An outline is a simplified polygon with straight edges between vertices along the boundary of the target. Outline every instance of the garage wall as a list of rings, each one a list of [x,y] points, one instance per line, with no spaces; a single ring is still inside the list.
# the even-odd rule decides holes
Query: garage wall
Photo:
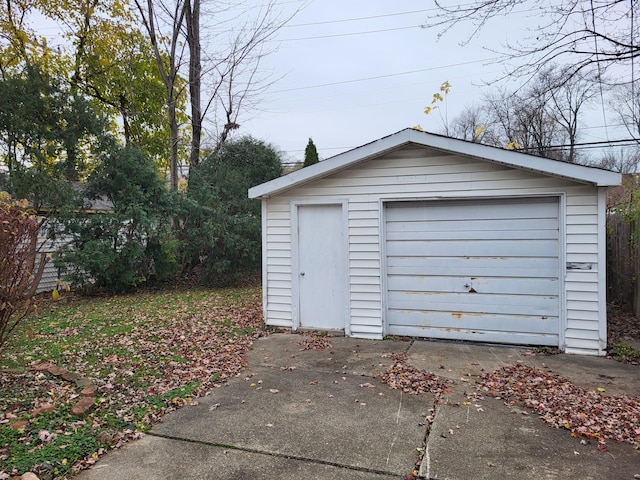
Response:
[[[262,214],[263,232],[263,303],[265,321],[269,325],[289,328],[293,328],[292,315],[292,272],[291,223],[289,198],[278,198],[263,200],[263,210]]]
[[[570,181],[464,157],[449,155],[422,147],[412,146],[350,168],[265,200],[263,223],[264,227],[264,247],[267,253],[263,275],[265,280],[265,318],[268,324],[292,328],[291,205],[293,201],[325,200],[329,198],[348,199],[349,262],[351,333],[355,337],[382,338],[384,306],[382,259],[382,220],[380,212],[382,199],[430,199],[541,195],[565,193],[567,214],[566,233],[566,262],[591,264],[591,270],[571,270],[566,274],[564,295],[567,301],[565,338],[567,351],[577,353],[602,353],[606,333],[600,322],[605,302],[604,283],[599,289],[597,283],[603,258],[598,256],[598,210],[597,189]]]
[[[604,246],[606,242],[604,227],[604,202],[602,208],[603,225],[599,229],[597,221],[598,215],[598,193],[587,194],[591,191],[598,191],[594,188],[571,189],[575,193],[566,197],[567,210],[566,229],[566,264],[577,263],[579,267],[590,267],[590,270],[572,269],[566,271],[565,280],[566,304],[566,352],[571,353],[594,353],[603,354],[606,347],[606,315],[605,264],[604,251],[602,251],[599,258],[598,245]],[[597,287],[600,279],[600,289]],[[598,320],[602,320],[601,326]]]

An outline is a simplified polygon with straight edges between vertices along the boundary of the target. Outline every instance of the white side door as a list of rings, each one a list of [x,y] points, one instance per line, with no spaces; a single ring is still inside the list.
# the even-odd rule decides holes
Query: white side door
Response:
[[[299,205],[297,209],[298,229],[297,235],[298,247],[298,300],[299,324],[302,328],[327,329],[345,329],[346,278],[346,262],[342,204],[321,204],[319,205]]]

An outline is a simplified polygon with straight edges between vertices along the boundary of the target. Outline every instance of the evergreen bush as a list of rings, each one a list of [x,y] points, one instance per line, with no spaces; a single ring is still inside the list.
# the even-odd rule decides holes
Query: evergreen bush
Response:
[[[247,192],[250,187],[278,177],[283,173],[279,154],[270,146],[251,137],[244,137],[225,144],[219,151],[215,152],[190,171],[188,195],[184,207],[184,222],[181,231],[182,263],[185,268],[199,267],[202,282],[211,285],[232,285],[240,282],[249,275],[259,271],[261,263],[261,201],[248,198]]]

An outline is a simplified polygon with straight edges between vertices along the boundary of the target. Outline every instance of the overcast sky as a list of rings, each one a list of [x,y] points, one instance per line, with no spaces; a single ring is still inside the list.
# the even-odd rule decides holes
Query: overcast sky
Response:
[[[287,26],[279,31],[272,44],[279,49],[264,60],[263,67],[283,77],[269,88],[259,111],[244,115],[239,134],[249,134],[272,143],[293,159],[302,159],[308,138],[312,137],[323,159],[419,123],[425,130],[440,133],[445,123],[492,88],[484,85],[499,78],[505,71],[488,47],[498,48],[508,40],[524,39],[528,28],[533,28],[539,21],[534,11],[520,11],[506,21],[494,20],[467,46],[460,45],[470,27],[458,28],[438,39],[438,31],[419,28],[435,7],[433,1],[415,0],[397,0],[393,2],[381,0],[314,0],[307,2],[283,2],[292,6],[307,4]],[[623,129],[611,127],[614,118],[603,120],[602,105],[594,105],[580,141],[595,141],[627,137]],[[453,86],[441,110],[426,117],[423,110],[444,80]]]
[[[244,111],[239,118],[240,128],[236,135],[249,134],[272,144],[285,154],[285,161],[302,160],[308,139],[313,138],[322,160],[419,123],[427,131],[441,133],[445,124],[497,85],[497,81],[506,71],[490,48],[498,49],[508,41],[512,43],[524,40],[541,20],[538,12],[519,6],[508,19],[494,19],[467,45],[460,44],[468,37],[471,26],[463,25],[438,38],[439,30],[421,28],[428,16],[438,11],[431,0],[277,0],[283,18],[300,9],[294,18],[266,45],[266,50],[275,50],[263,59],[261,71],[270,74],[274,81],[260,99],[258,110]],[[600,141],[628,138],[628,134],[611,113],[605,118],[602,102],[591,105],[579,142]],[[451,91],[438,111],[427,116],[422,112],[444,81],[451,83]],[[62,41],[55,26],[42,24],[39,29],[55,45]],[[203,30],[216,24],[219,19],[204,17],[201,21]],[[513,89],[522,83],[521,78],[501,84]],[[264,5],[265,0],[245,0],[249,4]]]

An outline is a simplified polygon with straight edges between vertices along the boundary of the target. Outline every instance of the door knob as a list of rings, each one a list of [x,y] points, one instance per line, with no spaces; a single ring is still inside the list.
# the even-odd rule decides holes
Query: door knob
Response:
[[[300,276],[305,276],[305,272],[300,272]]]

